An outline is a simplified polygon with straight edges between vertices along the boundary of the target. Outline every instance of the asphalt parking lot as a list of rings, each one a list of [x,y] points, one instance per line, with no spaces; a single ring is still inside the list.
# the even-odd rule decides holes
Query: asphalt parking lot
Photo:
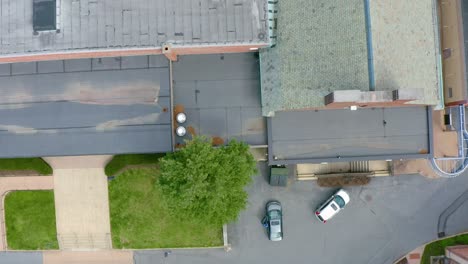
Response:
[[[262,175],[256,177],[253,184],[247,188],[250,194],[248,207],[240,216],[236,223],[229,225],[229,238],[233,250],[227,253],[220,249],[204,250],[173,250],[171,255],[165,259],[163,251],[141,251],[135,253],[135,264],[162,263],[189,263],[193,264],[238,263],[266,263],[363,264],[389,264],[416,247],[437,237],[437,220],[442,211],[467,189],[468,179],[466,175],[450,180],[443,179],[433,180],[420,176],[375,177],[368,186],[346,188],[350,195],[351,200],[347,207],[334,218],[325,224],[320,223],[313,214],[315,208],[337,189],[318,187],[315,181],[292,181],[288,187],[271,187],[266,180],[266,166],[260,164]],[[284,240],[280,242],[270,242],[261,224],[265,203],[272,199],[279,200],[283,204],[284,216]],[[464,219],[468,219],[468,211],[465,204],[451,216],[447,224],[447,235],[468,230]]]
[[[314,181],[300,182],[293,182],[286,188],[269,186],[264,173],[261,177],[257,177],[250,193],[250,202],[248,210],[241,216],[237,224],[231,225],[230,234],[231,242],[235,248],[233,254],[241,254],[243,258],[248,257],[250,263],[286,263],[292,261],[296,263],[342,263],[349,263],[348,255],[355,255],[353,263],[368,263],[370,259],[368,254],[355,254],[365,249],[369,252],[375,252],[384,247],[392,231],[366,205],[359,197],[362,188],[348,188],[351,200],[347,207],[334,218],[325,224],[320,223],[314,216],[315,208],[337,190],[335,189],[318,187]],[[283,204],[284,224],[284,240],[278,243],[274,243],[267,240],[265,232],[261,227],[260,221],[264,214],[264,204],[271,199],[279,200]],[[333,252],[340,251],[339,255]]]

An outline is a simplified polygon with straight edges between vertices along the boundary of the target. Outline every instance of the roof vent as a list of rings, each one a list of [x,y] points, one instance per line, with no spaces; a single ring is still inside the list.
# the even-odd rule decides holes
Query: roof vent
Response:
[[[56,30],[56,0],[33,0],[33,28],[35,32],[39,31]]]

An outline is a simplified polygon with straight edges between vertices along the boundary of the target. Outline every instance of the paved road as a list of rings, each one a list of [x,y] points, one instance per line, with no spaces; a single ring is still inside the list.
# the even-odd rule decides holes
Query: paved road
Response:
[[[202,250],[198,251],[180,250],[173,250],[171,255],[165,259],[163,252],[136,252],[135,257],[136,264],[173,263],[209,264],[222,263],[272,263],[365,264],[388,264],[418,246],[437,237],[437,223],[440,213],[468,188],[468,173],[452,180],[432,180],[419,176],[401,176],[376,178],[366,187],[347,188],[351,195],[351,203],[340,215],[326,224],[322,224],[314,219],[313,210],[321,201],[331,194],[335,190],[318,187],[313,181],[305,182],[295,182],[286,188],[270,187],[263,177],[257,177],[254,184],[249,188],[250,200],[248,208],[240,217],[239,222],[230,226],[230,238],[234,249],[228,253],[218,250]],[[271,199],[279,199],[284,205],[285,237],[283,242],[273,243],[268,241],[260,224],[265,202]],[[464,220],[468,218],[467,202],[448,219],[446,232],[448,235],[468,230],[468,224]]]

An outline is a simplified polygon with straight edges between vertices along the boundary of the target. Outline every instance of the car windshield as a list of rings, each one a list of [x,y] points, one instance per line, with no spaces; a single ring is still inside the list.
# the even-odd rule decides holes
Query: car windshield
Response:
[[[337,196],[334,197],[334,201],[341,207],[339,208],[343,208],[345,206],[345,202],[343,198],[337,195]],[[334,209],[336,210],[335,207]]]
[[[281,238],[282,237],[282,233],[280,232],[276,232],[278,233],[273,233],[271,234],[271,238],[274,238],[272,239],[277,238]]]
[[[273,226],[276,226],[280,224],[280,221],[278,220],[274,220],[276,221],[271,221],[271,225]]]
[[[269,212],[269,216],[271,220],[275,220],[280,219],[281,215],[280,211],[278,210],[273,210]]]

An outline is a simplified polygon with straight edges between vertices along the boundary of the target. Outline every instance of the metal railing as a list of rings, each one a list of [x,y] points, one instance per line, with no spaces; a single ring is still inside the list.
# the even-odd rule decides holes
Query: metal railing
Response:
[[[453,123],[457,132],[458,142],[458,157],[447,157],[435,158],[431,159],[431,164],[435,172],[440,176],[446,178],[451,178],[456,177],[463,173],[468,167],[468,133],[466,129],[466,124],[465,117],[466,119],[465,109],[465,105],[459,105],[458,107],[450,109],[451,115],[454,111],[455,113],[454,117],[457,121]]]
[[[58,234],[57,237],[60,249],[111,249],[112,245],[111,234],[109,233],[93,233],[86,234],[69,233],[65,234]]]

